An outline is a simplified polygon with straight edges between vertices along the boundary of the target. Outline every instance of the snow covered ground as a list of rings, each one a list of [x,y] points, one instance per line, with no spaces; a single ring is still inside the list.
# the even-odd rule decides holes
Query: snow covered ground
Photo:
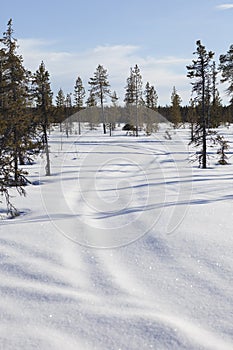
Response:
[[[165,140],[165,125],[162,125],[158,133],[149,137],[142,135],[138,138],[127,136],[119,127],[112,137],[103,135],[101,130],[90,131],[85,128],[81,137],[75,134],[67,138],[56,129],[50,134],[52,177],[44,177],[44,159],[38,158],[34,166],[28,166],[29,177],[33,184],[26,187],[27,198],[14,198],[14,202],[23,215],[13,220],[1,220],[0,232],[0,349],[5,350],[78,350],[159,350],[188,349],[233,350],[233,237],[232,233],[233,213],[233,165],[219,166],[211,155],[208,170],[203,170],[188,162],[189,152],[188,145],[189,129],[171,130],[172,140]],[[220,130],[233,145],[233,126]]]

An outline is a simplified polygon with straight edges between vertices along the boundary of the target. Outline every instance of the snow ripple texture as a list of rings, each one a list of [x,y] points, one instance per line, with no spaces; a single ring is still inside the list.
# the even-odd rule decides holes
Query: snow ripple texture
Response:
[[[101,135],[101,130],[86,133],[79,140],[75,135],[65,138],[55,129],[50,136],[52,177],[44,177],[44,160],[39,160],[32,166],[28,167],[31,182],[40,184],[27,186],[27,198],[14,198],[15,205],[25,214],[13,220],[2,220],[0,228],[0,350],[147,350],[151,349],[162,350],[231,350],[233,346],[233,311],[232,257],[233,241],[232,234],[233,164],[222,168],[213,160],[206,172],[188,163],[188,150],[179,143],[188,144],[189,129],[179,129],[170,141],[162,142],[164,131],[161,126],[160,135],[140,138],[126,137],[119,128],[112,138]],[[232,139],[232,128],[220,130]]]

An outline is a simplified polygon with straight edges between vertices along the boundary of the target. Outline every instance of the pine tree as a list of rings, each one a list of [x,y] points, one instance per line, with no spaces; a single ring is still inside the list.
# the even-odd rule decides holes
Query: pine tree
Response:
[[[46,69],[44,62],[42,61],[38,69],[33,77],[33,93],[36,104],[37,109],[37,113],[43,133],[43,139],[46,155],[46,165],[45,170],[46,176],[51,176],[50,161],[49,153],[48,134],[48,130],[50,123],[49,117],[51,112],[52,102],[52,93],[50,85],[50,77],[49,73]]]
[[[211,88],[212,100],[210,104],[209,114],[208,119],[208,127],[215,128],[216,128],[220,125],[222,112],[222,105],[221,100],[218,89],[217,88],[217,76],[218,72],[216,68],[216,65],[215,60],[212,65],[211,84]]]
[[[6,59],[6,55],[5,50],[1,48],[0,51],[0,100],[1,116],[5,110],[6,96],[6,90],[7,84],[5,72],[5,68],[4,70]],[[1,44],[1,40],[0,42]]]
[[[65,96],[63,90],[60,88],[56,97],[56,106],[59,108],[63,108],[65,104]]]
[[[149,135],[154,131],[158,130],[158,125],[156,119],[156,114],[151,111],[157,111],[157,107],[158,99],[157,93],[154,87],[155,86],[150,86],[149,82],[147,82],[145,88],[144,94],[145,98],[145,105],[144,112],[144,116],[146,120],[146,128],[145,130],[147,135]]]
[[[79,76],[76,80],[74,88],[74,105],[77,109],[77,111],[79,111],[83,108],[84,104],[85,93],[85,89],[83,85],[82,80]]]
[[[219,150],[218,148],[217,153],[220,157],[218,161],[219,164],[222,165],[226,165],[228,164],[227,160],[228,158],[226,153],[229,149],[229,145],[227,141],[225,140],[223,136],[218,135],[217,137],[217,141],[219,144]]]
[[[8,142],[11,137],[12,129],[7,126],[2,117],[2,107],[0,110],[0,194],[4,199],[6,204],[7,212],[10,216],[10,217],[14,217],[18,215],[18,210],[14,206],[11,201],[9,193],[9,187],[11,186],[12,178],[12,174],[14,174],[14,165],[12,162],[11,155],[9,149]],[[25,191],[22,186],[14,183],[18,191],[21,195],[25,195]],[[0,200],[0,203],[2,203],[2,200]]]
[[[125,88],[126,89],[124,103],[125,101],[126,106],[131,105],[135,103],[135,95],[134,97],[135,91],[135,85],[133,69],[131,66],[130,70],[130,74],[128,78],[127,79],[127,84]]]
[[[147,82],[145,88],[145,93],[144,91],[145,99],[145,105],[146,107],[151,109],[155,111],[157,111],[158,97],[157,93],[154,87],[155,86],[150,86],[149,82]]]
[[[91,108],[92,107],[96,107],[97,105],[97,103],[96,98],[93,92],[91,90],[88,97],[88,98],[86,102],[87,107]]]
[[[137,106],[143,104],[143,99],[142,94],[143,96],[142,86],[143,86],[141,73],[139,68],[137,64],[133,67],[135,68],[130,67],[130,75],[127,79],[127,84],[125,88],[126,90],[124,102],[125,102],[127,106],[129,104]]]
[[[68,138],[70,132],[71,135],[72,131],[72,120],[68,117],[71,115],[72,107],[72,101],[71,97],[72,95],[73,94],[69,93],[66,95],[65,102],[65,114],[66,116],[65,121],[65,125],[66,135]]]
[[[181,111],[181,107],[180,105],[182,101],[181,98],[177,92],[177,91],[174,85],[171,97],[171,120],[173,124],[173,127],[176,128],[182,123]]]
[[[97,103],[95,95],[92,91],[91,89],[89,92],[89,96],[86,102],[88,117],[89,115],[89,121],[90,129],[93,130],[94,126],[94,125],[97,121],[98,117],[98,114],[96,109],[97,107]]]
[[[107,125],[106,125],[109,130],[109,135],[112,136],[112,132],[115,128],[116,124],[116,119],[118,118],[119,114],[119,110],[118,103],[117,103],[119,99],[115,90],[112,94],[111,97],[111,106],[106,109],[105,108],[105,112],[107,109]]]
[[[8,136],[7,149],[8,147],[9,160],[14,168],[13,175],[13,180],[12,184],[16,186],[21,185],[27,181],[25,177],[26,173],[22,171],[19,167],[20,164],[24,164],[26,160],[31,160],[31,153],[37,152],[40,147],[40,143],[37,140],[37,133],[35,121],[29,113],[30,98],[29,97],[29,84],[30,72],[25,69],[23,65],[23,57],[17,54],[17,40],[13,38],[13,33],[12,20],[10,19],[7,25],[7,29],[0,42],[2,46],[0,57],[1,57],[0,80],[0,93],[1,115],[5,129],[5,132]]]
[[[228,91],[227,92],[231,98],[230,103],[233,104],[233,46],[232,44],[226,54],[222,54],[219,59],[220,61],[219,68],[221,72],[222,76],[221,82],[227,82],[229,85],[226,91]]]
[[[193,143],[194,141],[194,131],[195,125],[197,122],[197,113],[195,103],[193,99],[190,99],[190,104],[188,108],[187,120],[190,124],[191,133],[190,142]]]
[[[11,131],[6,132],[6,130],[5,129],[4,135],[1,135],[0,140],[0,193],[1,197],[4,197],[6,205],[7,213],[12,218],[19,215],[19,213],[15,206],[12,204],[11,199],[9,192],[9,187],[11,184],[12,173],[14,172],[14,167],[13,169],[8,149],[8,137],[10,137],[10,135]],[[26,193],[24,189],[21,185],[16,184],[16,187],[20,195],[25,195]],[[2,134],[3,129],[0,125],[0,133]],[[2,203],[2,200],[0,200],[0,203]]]
[[[66,94],[65,103],[66,108],[70,110],[72,107],[72,99],[71,98],[72,94],[71,93],[67,93],[69,94]]]
[[[124,102],[126,103],[126,107],[129,106],[133,106],[135,110],[135,120],[136,136],[138,136],[139,118],[138,108],[139,106],[144,104],[143,97],[142,98],[143,93],[142,88],[143,84],[142,81],[142,77],[138,65],[136,64],[134,68],[130,67],[130,75],[127,79],[127,84],[125,88],[126,90]]]
[[[204,46],[202,45],[200,40],[196,41],[197,48],[194,54],[197,55],[197,59],[193,60],[191,65],[187,66],[188,73],[186,77],[197,80],[193,83],[192,82],[193,90],[197,96],[196,100],[198,101],[201,107],[201,112],[196,131],[196,136],[194,141],[196,144],[200,144],[200,137],[201,141],[202,149],[199,158],[202,168],[207,168],[207,122],[208,108],[207,104],[206,99],[208,88],[207,84],[209,80],[211,65],[211,60],[213,59],[214,53],[211,51],[207,52]]]
[[[78,77],[75,84],[74,91],[74,105],[76,109],[77,112],[81,111],[83,109],[84,105],[85,89],[83,86],[82,79],[79,77]],[[78,115],[78,121],[79,131],[79,135],[81,135],[81,126],[80,115]]]
[[[23,57],[17,54],[17,41],[13,36],[12,20],[10,19],[7,25],[7,29],[0,41],[1,48],[0,49],[0,193],[5,196],[8,211],[12,217],[18,214],[17,209],[12,205],[9,193],[9,187],[15,186],[20,195],[25,195],[26,193],[23,187],[29,180],[24,176],[28,173],[18,166],[27,161],[31,161],[33,154],[39,151],[41,144],[38,139],[37,127],[36,122],[31,113],[31,103],[29,94],[30,72],[25,69],[23,65]]]
[[[56,110],[57,120],[59,123],[60,127],[60,131],[62,131],[62,121],[64,120],[65,114],[65,96],[63,90],[60,88],[56,97]]]
[[[101,111],[102,116],[103,130],[104,134],[106,134],[106,123],[104,111],[104,102],[106,97],[111,95],[110,89],[110,85],[108,81],[108,76],[107,71],[102,65],[98,65],[94,74],[94,77],[89,79],[90,90],[89,90],[95,97],[98,102],[98,100],[100,101]]]

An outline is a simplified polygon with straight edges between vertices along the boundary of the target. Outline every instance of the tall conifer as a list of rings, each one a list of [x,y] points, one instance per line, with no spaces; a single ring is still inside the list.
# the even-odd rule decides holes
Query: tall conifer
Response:
[[[111,96],[110,87],[110,85],[108,81],[108,76],[107,71],[102,65],[98,65],[94,74],[94,77],[89,79],[90,91],[95,97],[98,102],[99,99],[100,103],[102,117],[103,129],[104,134],[106,134],[106,123],[104,111],[104,104],[105,98]]]
[[[211,69],[211,62],[213,58],[214,54],[212,51],[207,52],[205,46],[202,45],[200,40],[196,41],[197,48],[194,54],[198,57],[194,60],[193,60],[191,65],[187,66],[188,73],[187,77],[195,80],[192,84],[193,90],[196,94],[196,99],[199,103],[201,107],[200,113],[200,117],[197,125],[196,134],[195,140],[197,144],[202,144],[202,149],[200,153],[199,160],[202,168],[207,168],[207,129],[208,107],[208,103],[206,98],[208,91],[208,83],[210,75]]]
[[[50,122],[50,116],[52,104],[52,93],[50,85],[50,76],[48,71],[46,70],[44,62],[42,61],[38,69],[34,75],[33,80],[34,96],[36,104],[37,109],[37,113],[43,133],[43,139],[46,155],[46,163],[45,172],[47,176],[51,176],[50,163],[49,151],[48,134],[48,130]]]
[[[177,92],[177,91],[174,85],[173,90],[171,96],[171,120],[175,129],[177,127],[181,124],[182,121],[181,112],[181,107],[180,105],[182,100],[181,99],[181,98]]]

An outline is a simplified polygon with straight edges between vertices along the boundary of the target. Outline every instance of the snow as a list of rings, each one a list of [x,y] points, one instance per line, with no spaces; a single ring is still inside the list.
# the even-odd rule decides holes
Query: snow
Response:
[[[85,350],[211,349],[226,350],[233,348],[233,279],[232,233],[233,165],[220,166],[212,156],[209,160],[209,168],[204,170],[189,162],[188,129],[171,130],[172,140],[166,140],[164,136],[167,125],[161,125],[159,132],[149,137],[142,135],[138,138],[127,136],[119,127],[112,137],[102,134],[102,128],[92,131],[85,127],[81,136],[74,134],[66,138],[56,127],[50,134],[52,177],[44,177],[45,159],[39,157],[32,166],[28,166],[29,178],[33,184],[26,187],[27,198],[14,197],[13,201],[22,214],[14,220],[7,220],[3,210],[0,231],[0,349]],[[233,126],[220,130],[232,144]]]

